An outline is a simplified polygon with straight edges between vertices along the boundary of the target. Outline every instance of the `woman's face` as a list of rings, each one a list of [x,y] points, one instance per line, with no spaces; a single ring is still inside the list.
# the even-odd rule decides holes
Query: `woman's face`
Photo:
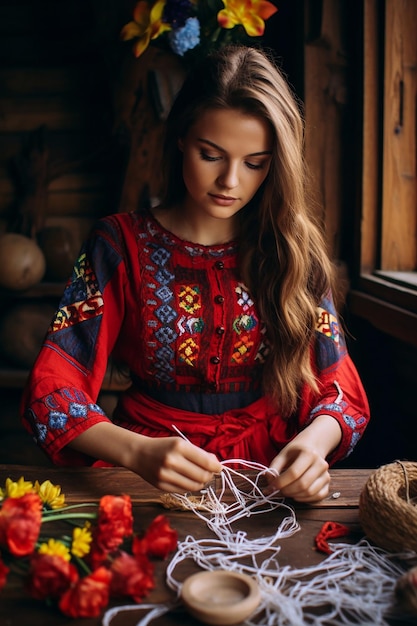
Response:
[[[234,109],[209,109],[203,113],[190,128],[184,138],[179,141],[179,146],[183,153],[183,175],[186,188],[185,209],[194,213],[199,212],[213,218],[227,219],[232,217],[250,201],[267,176],[272,156],[273,138],[269,124],[262,118],[246,114]]]

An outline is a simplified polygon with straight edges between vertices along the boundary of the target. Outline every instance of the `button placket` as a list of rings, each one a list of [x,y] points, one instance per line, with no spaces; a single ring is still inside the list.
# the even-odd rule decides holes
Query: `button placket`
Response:
[[[221,294],[223,282],[220,275],[225,267],[223,260],[218,260],[214,263],[215,275],[217,284],[219,291],[214,297],[215,308],[214,311],[215,335],[213,338],[212,351],[217,350],[217,354],[212,354],[209,359],[210,362],[213,366],[219,366],[221,362],[221,355],[225,332],[224,321],[224,309],[225,297]],[[218,367],[213,368],[213,378],[218,381],[220,374],[220,368]],[[209,386],[212,391],[216,390],[217,386],[216,382],[211,382]]]

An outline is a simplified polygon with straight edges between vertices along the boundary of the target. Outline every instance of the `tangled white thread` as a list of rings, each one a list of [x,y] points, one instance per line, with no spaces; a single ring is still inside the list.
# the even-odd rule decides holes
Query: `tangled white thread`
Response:
[[[404,572],[403,561],[416,558],[415,553],[394,555],[372,546],[364,540],[357,544],[333,544],[334,552],[318,565],[298,569],[290,566],[281,567],[277,559],[280,549],[279,540],[292,536],[300,528],[293,510],[277,492],[266,496],[260,486],[261,479],[271,470],[263,465],[238,459],[224,461],[219,493],[210,485],[204,492],[204,511],[196,502],[185,495],[175,494],[182,504],[205,522],[213,534],[213,538],[196,539],[190,535],[178,544],[177,551],[168,565],[166,575],[167,585],[176,592],[177,602],[170,605],[131,605],[115,607],[105,613],[102,624],[108,626],[115,615],[125,610],[149,610],[136,626],[148,626],[152,620],[178,607],[182,583],[174,576],[179,564],[189,559],[205,570],[223,569],[249,574],[257,580],[261,593],[261,603],[250,619],[244,623],[249,626],[388,626],[386,618],[394,603],[394,589],[396,581]],[[240,519],[281,508],[285,516],[272,536],[251,539],[245,531],[234,530],[233,526]],[[255,480],[227,465],[240,466],[257,472]],[[229,504],[223,499],[226,490],[234,496]]]
[[[247,572],[255,576],[260,568],[255,556],[272,551],[275,555],[280,551],[278,540],[292,535],[300,529],[292,508],[284,503],[283,499],[276,494],[265,495],[258,484],[263,476],[271,470],[257,463],[233,459],[222,463],[224,469],[220,475],[222,483],[218,496],[212,487],[207,488],[205,504],[205,511],[201,511],[192,501],[188,506],[196,515],[204,520],[208,527],[217,538],[197,540],[191,536],[187,536],[185,540],[179,543],[177,551],[167,568],[167,584],[179,594],[182,584],[174,578],[173,573],[179,563],[189,557],[204,569],[224,569]],[[241,518],[264,513],[278,508],[284,509],[288,514],[281,522],[273,535],[255,539],[251,539],[245,531],[234,530],[232,526]],[[242,464],[248,469],[256,469],[258,473],[254,481],[247,476],[226,465]],[[223,499],[226,489],[229,489],[234,498],[229,505]],[[237,477],[246,485],[250,486],[250,490],[238,488],[233,479]],[[246,557],[251,557],[252,565],[240,565],[239,560]],[[177,496],[186,506],[186,496]]]

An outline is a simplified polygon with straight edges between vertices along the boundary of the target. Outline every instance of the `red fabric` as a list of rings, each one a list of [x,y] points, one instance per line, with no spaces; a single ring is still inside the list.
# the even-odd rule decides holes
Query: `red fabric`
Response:
[[[55,464],[90,464],[95,461],[73,451],[68,445],[76,436],[98,422],[110,420],[96,403],[110,356],[123,363],[136,379],[147,385],[170,392],[225,393],[259,389],[268,343],[256,306],[239,278],[237,249],[233,243],[222,246],[206,247],[184,242],[163,229],[149,213],[122,213],[101,220],[80,255],[24,392],[21,405],[23,423]],[[291,419],[285,420],[262,399],[245,408],[213,416],[165,407],[132,388],[121,396],[120,405],[114,420],[122,426],[152,436],[174,435],[173,424],[195,443],[225,459],[240,457],[266,463],[302,428],[319,415],[331,415],[339,422],[343,440],[329,460],[333,463],[349,454],[360,438],[369,420],[369,409],[366,396],[356,369],[347,352],[331,298],[326,298],[318,309],[316,339],[311,348],[311,355],[319,386],[318,394],[306,388],[301,390],[299,409]]]
[[[122,413],[126,411],[132,419],[130,428],[145,435],[162,437],[176,435],[173,425],[184,435],[196,445],[216,454],[220,460],[239,458],[252,459],[267,465],[277,453],[277,449],[269,437],[267,416],[268,412],[267,403],[263,397],[246,408],[231,410],[219,415],[206,415],[165,406],[147,396],[131,390],[123,398]],[[125,422],[114,420],[125,427]]]

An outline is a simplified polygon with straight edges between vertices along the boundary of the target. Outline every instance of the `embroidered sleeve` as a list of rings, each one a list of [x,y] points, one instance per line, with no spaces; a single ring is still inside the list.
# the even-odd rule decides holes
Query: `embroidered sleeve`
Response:
[[[118,239],[117,223],[110,220],[101,224],[80,254],[32,371],[22,397],[21,413],[24,425],[32,434],[36,441],[56,464],[84,464],[90,461],[65,446],[76,436],[94,424],[108,419],[96,403],[111,352],[115,343],[124,312],[124,292],[125,272],[121,248],[117,244]]]
[[[331,296],[323,300],[318,310],[318,320],[316,330],[316,337],[313,357],[320,389],[319,395],[314,397],[314,403],[311,398],[303,403],[300,414],[300,421],[302,425],[307,425],[319,415],[330,415],[338,421],[342,432],[342,440],[338,447],[327,460],[333,464],[349,455],[362,436],[370,418],[368,400],[357,370],[347,351],[344,335],[340,328],[338,319]]]

